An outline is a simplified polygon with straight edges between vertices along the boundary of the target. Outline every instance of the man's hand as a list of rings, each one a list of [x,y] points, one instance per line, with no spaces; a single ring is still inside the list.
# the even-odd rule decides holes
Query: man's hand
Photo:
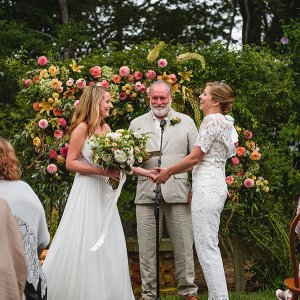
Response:
[[[104,172],[104,176],[110,177],[111,178],[116,181],[119,181],[120,174],[120,170],[118,169],[106,169]]]
[[[156,179],[158,174],[160,173],[155,169],[151,169],[153,170],[150,170],[147,177],[152,181],[155,182]]]
[[[156,178],[155,181],[155,183],[160,184],[162,183],[163,185],[171,176],[171,175],[168,169],[166,168],[157,168],[159,167],[155,168],[155,170],[159,172],[159,173]]]

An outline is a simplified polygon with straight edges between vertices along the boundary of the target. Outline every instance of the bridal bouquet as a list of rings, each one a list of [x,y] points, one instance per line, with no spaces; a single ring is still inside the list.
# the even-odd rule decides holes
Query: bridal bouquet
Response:
[[[89,143],[93,152],[93,162],[99,164],[105,169],[112,168],[123,170],[126,174],[132,174],[131,166],[140,166],[144,160],[148,159],[149,157],[146,147],[147,140],[149,136],[146,133],[142,134],[132,130],[120,129],[113,132],[109,132],[102,135],[95,134],[91,139]],[[109,182],[114,189],[116,188],[117,182],[110,179]]]

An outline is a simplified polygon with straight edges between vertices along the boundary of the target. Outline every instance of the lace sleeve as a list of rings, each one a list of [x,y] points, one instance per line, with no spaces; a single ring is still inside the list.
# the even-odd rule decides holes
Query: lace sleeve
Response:
[[[218,134],[218,127],[215,123],[213,118],[208,115],[203,120],[200,127],[199,132],[195,146],[199,146],[204,153],[207,153],[214,142]]]

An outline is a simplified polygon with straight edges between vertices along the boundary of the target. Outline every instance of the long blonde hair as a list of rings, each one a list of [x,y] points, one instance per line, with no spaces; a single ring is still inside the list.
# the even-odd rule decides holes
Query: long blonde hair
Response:
[[[99,106],[101,102],[104,98],[106,92],[109,92],[101,86],[94,85],[86,87],[83,93],[80,98],[79,104],[73,116],[69,130],[70,135],[74,129],[82,122],[86,123],[88,126],[88,136],[90,136],[94,133],[98,123],[99,119]],[[105,120],[101,120],[100,126],[103,126],[105,124]]]
[[[216,81],[214,82],[210,82],[206,83],[205,87],[209,86],[210,88],[210,93],[212,97],[212,99],[220,103],[220,107],[223,114],[229,113],[232,109],[233,104],[234,100],[233,98],[234,94],[232,88],[227,84],[223,82]]]
[[[1,137],[0,138],[0,179],[9,180],[11,181],[20,179],[21,173],[20,164],[18,159],[16,156],[15,150],[11,143],[5,139]]]

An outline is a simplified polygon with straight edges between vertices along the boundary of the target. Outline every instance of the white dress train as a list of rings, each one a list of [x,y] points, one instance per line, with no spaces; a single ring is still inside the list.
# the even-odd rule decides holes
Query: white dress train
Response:
[[[114,211],[106,237],[101,247],[94,252],[90,250],[94,245],[103,229],[103,224],[115,191],[109,186],[107,177],[92,175],[83,175],[77,173],[60,223],[47,255],[43,266],[48,282],[48,300],[134,300],[130,279],[125,238],[117,206],[113,206]],[[91,150],[86,139],[82,152],[82,162],[91,163]]]

